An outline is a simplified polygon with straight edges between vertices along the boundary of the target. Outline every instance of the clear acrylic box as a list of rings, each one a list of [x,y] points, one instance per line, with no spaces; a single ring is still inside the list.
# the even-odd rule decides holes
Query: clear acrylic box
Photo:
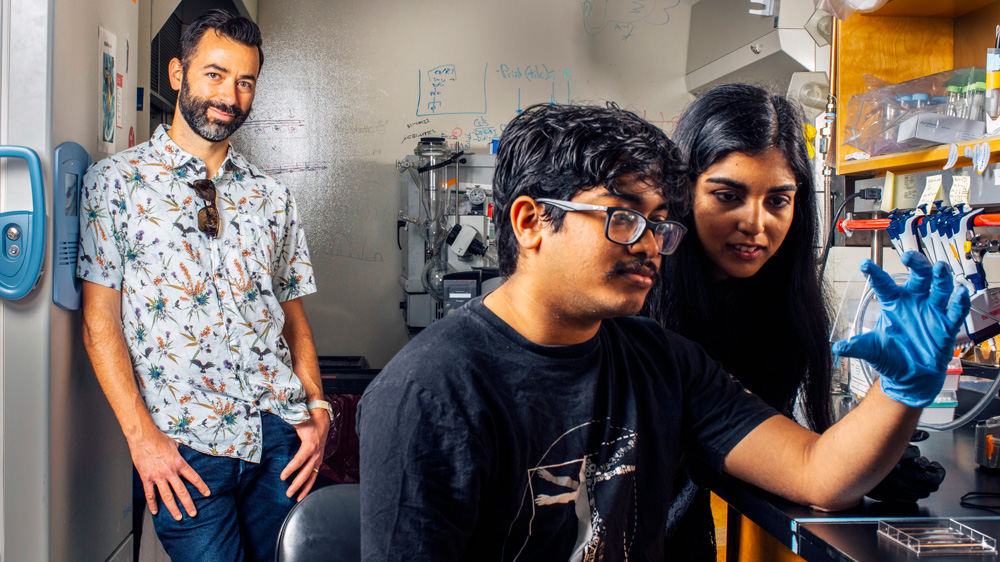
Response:
[[[878,531],[879,535],[897,544],[918,555],[996,554],[996,540],[953,519],[916,519],[914,520],[880,521]]]

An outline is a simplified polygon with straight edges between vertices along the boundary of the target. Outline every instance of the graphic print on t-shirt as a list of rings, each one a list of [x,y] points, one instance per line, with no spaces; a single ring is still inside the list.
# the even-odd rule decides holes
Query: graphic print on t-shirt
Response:
[[[569,552],[568,562],[598,562],[605,559],[605,554],[620,553],[627,559],[636,528],[636,496],[635,475],[637,434],[633,430],[614,426],[606,419],[586,422],[565,432],[550,445],[534,468],[528,469],[527,484],[518,513],[511,525],[504,550],[503,561],[548,559],[559,560],[555,556]]]

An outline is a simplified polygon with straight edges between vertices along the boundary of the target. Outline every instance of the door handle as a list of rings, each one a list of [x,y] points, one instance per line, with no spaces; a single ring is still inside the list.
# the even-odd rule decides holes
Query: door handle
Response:
[[[0,213],[0,294],[0,298],[11,300],[22,298],[33,288],[40,275],[44,255],[46,218],[40,161],[38,155],[31,149],[19,146],[0,146],[0,158],[22,158],[28,163],[31,188],[32,209],[28,211],[13,211]]]

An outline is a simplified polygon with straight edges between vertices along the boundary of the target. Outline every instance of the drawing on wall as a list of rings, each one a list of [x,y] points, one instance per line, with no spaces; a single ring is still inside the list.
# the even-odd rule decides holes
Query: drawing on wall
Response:
[[[284,164],[268,167],[263,167],[262,170],[269,175],[274,176],[282,174],[321,171],[329,168],[329,162],[325,161],[316,161],[314,162],[307,162],[292,164]]]
[[[308,129],[305,121],[301,119],[281,119],[264,118],[260,119],[252,119],[245,122],[242,128],[245,131],[254,135],[270,138],[308,138]]]
[[[431,69],[426,72],[418,71],[418,95],[416,115],[421,116],[467,114],[485,114],[487,110],[486,91],[486,77],[488,70],[488,64],[485,65],[481,79],[476,73],[459,72],[455,64],[446,64]]]
[[[668,135],[672,135],[676,128],[680,118],[679,114],[669,118],[665,117],[663,112],[657,112],[655,115],[651,112],[647,113],[645,109],[640,113],[643,119],[660,128]]]
[[[527,106],[537,103],[572,103],[571,88],[573,78],[572,69],[537,63],[521,65],[504,62],[498,64],[492,72],[488,63],[484,66],[485,71],[481,91],[478,87],[471,89],[459,84],[465,77],[456,65],[448,64],[435,67],[426,73],[418,71],[418,117],[432,117],[450,115],[479,115],[469,128],[467,123],[443,123],[434,119],[437,128],[431,126],[431,119],[423,119],[407,125],[407,129],[415,130],[403,137],[401,144],[423,137],[438,136],[447,139],[454,149],[470,149],[473,143],[488,144],[499,137],[506,124],[490,124],[485,116],[489,96],[488,91],[494,91],[498,88],[516,95],[516,106],[508,109],[519,114]],[[463,95],[472,97],[476,104],[482,98],[482,110],[472,110],[467,100],[461,99]]]
[[[581,4],[584,28],[589,35],[596,35],[607,29],[612,30],[619,34],[622,41],[626,41],[635,34],[638,24],[661,26],[670,22],[669,10],[675,8],[680,4],[680,0],[581,0]]]
[[[105,28],[99,26],[99,40],[102,75],[101,79],[100,106],[99,112],[100,148],[105,152],[114,153],[114,138],[116,119],[116,77],[115,68],[116,36]]]

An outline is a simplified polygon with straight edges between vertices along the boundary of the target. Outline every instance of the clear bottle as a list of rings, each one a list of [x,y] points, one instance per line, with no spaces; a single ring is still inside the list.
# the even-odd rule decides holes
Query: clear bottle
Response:
[[[968,118],[969,112],[969,101],[967,94],[968,88],[963,86],[959,86],[958,97],[956,104],[956,116],[962,118]]]
[[[959,86],[955,85],[947,86],[947,100],[948,106],[945,112],[947,116],[958,116]]]
[[[985,82],[976,82],[972,87],[970,96],[969,109],[969,114],[967,118],[971,120],[981,121],[985,121],[985,94],[986,86]]]

